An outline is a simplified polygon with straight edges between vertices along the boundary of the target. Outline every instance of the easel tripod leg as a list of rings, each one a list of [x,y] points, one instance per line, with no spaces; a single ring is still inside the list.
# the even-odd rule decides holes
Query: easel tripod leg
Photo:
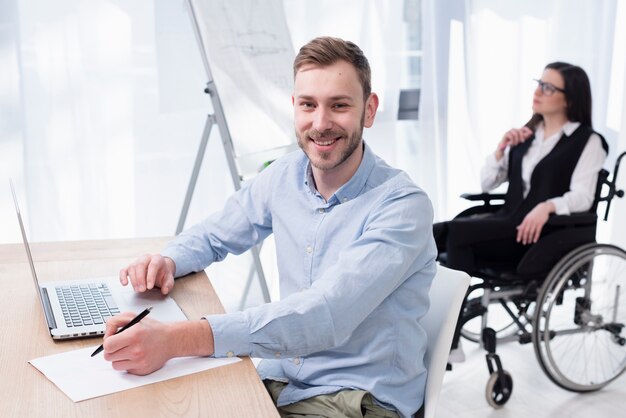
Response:
[[[175,233],[177,235],[183,230],[196,183],[203,160],[212,128],[215,122],[213,115],[209,114],[205,125],[198,152],[197,153],[192,173],[188,186],[184,202]]]

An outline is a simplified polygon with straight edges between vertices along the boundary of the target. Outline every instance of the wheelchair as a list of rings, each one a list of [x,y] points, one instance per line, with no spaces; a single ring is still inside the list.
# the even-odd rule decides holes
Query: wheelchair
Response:
[[[496,353],[496,343],[516,341],[522,344],[532,343],[539,364],[549,379],[562,388],[576,392],[588,392],[600,389],[619,377],[626,368],[626,251],[614,245],[597,243],[595,238],[598,204],[605,204],[604,220],[607,220],[612,199],[617,196],[622,199],[624,192],[615,186],[621,159],[625,156],[626,151],[617,158],[611,179],[608,171],[602,169],[599,174],[593,207],[587,212],[561,216],[552,214],[547,224],[556,228],[533,244],[517,264],[476,260],[476,270],[470,273],[477,282],[469,287],[459,318],[460,337],[479,343],[485,349],[489,376],[486,389],[486,401],[494,408],[501,408],[512,395],[513,380],[509,372],[503,369],[501,360]],[[495,212],[503,205],[504,194],[461,195],[468,201],[483,203],[463,211],[455,218]],[[439,256],[439,263],[446,266],[446,253]]]

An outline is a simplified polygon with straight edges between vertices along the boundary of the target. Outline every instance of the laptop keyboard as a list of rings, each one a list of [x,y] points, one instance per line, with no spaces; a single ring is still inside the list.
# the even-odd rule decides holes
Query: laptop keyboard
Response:
[[[88,325],[103,324],[107,318],[120,313],[118,308],[114,301],[110,291],[105,283],[92,284],[61,286],[55,288],[67,327],[74,327]]]

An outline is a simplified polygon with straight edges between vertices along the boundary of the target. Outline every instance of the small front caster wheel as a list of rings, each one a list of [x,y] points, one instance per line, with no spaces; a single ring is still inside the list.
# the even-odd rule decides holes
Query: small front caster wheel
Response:
[[[495,409],[499,409],[508,401],[512,393],[513,381],[511,376],[508,372],[503,370],[501,379],[498,371],[491,374],[487,382],[486,389],[486,401]]]

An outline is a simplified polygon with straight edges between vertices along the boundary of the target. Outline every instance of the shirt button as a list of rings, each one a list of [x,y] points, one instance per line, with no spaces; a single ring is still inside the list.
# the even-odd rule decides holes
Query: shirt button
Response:
[[[301,361],[300,358],[295,358],[294,357],[293,362],[295,365],[299,365]]]
[[[325,213],[325,209],[323,208],[321,208],[317,211],[321,214]]]
[[[344,203],[348,201],[348,198],[343,198],[342,201]]]
[[[228,351],[226,354],[226,356],[230,358],[234,356],[234,355],[233,351]]]
[[[310,254],[311,253],[313,252],[313,249],[310,245],[306,247],[306,252]]]

